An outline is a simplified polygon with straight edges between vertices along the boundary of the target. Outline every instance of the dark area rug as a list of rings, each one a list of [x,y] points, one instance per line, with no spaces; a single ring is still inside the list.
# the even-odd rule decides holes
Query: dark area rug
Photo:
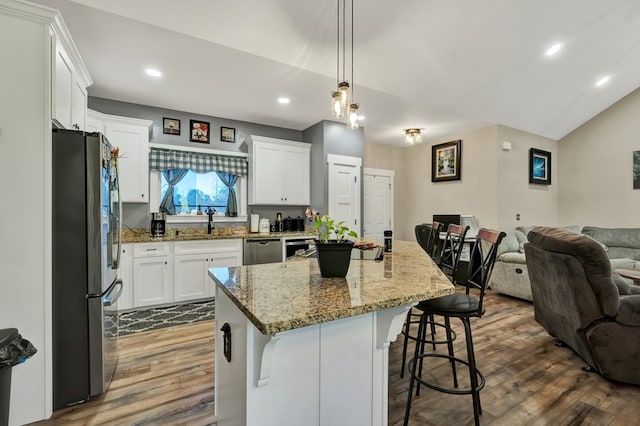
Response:
[[[121,336],[133,333],[147,331],[170,326],[192,323],[198,321],[214,319],[215,313],[215,300],[209,301],[158,308],[153,308],[145,310],[139,310],[120,314],[119,319],[119,333]]]

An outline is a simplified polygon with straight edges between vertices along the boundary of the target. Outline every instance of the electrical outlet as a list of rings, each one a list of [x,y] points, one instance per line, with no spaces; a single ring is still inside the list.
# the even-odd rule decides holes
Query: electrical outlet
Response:
[[[519,221],[520,219],[520,214],[518,214],[520,213],[516,214],[516,220]]]

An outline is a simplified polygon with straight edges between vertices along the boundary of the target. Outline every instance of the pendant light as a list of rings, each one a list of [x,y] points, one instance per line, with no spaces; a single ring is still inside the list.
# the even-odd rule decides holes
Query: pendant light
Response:
[[[405,130],[405,143],[409,145],[412,145],[417,144],[422,142],[421,139],[421,130],[418,128],[411,128]]]
[[[336,46],[337,56],[337,65],[336,74],[337,90],[331,92],[331,105],[332,117],[338,119],[344,118],[346,113],[349,129],[358,129],[358,114],[359,104],[353,101],[353,33],[354,13],[353,0],[351,2],[351,86],[346,79],[346,4],[347,0],[337,0],[337,42]],[[340,65],[342,65],[342,78],[340,78]],[[341,7],[342,9],[342,28],[341,23]]]

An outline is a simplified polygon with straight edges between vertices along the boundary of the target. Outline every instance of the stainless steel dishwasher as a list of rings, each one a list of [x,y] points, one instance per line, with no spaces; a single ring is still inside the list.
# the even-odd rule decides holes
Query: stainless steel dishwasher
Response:
[[[280,238],[249,238],[244,240],[244,246],[243,265],[249,265],[262,264],[267,263],[282,262],[283,258],[282,243]]]

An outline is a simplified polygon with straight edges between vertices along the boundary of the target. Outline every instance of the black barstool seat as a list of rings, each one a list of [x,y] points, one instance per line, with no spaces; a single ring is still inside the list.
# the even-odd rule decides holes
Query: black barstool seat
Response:
[[[485,311],[484,306],[479,312],[479,300],[473,296],[463,293],[455,293],[446,296],[419,302],[416,307],[421,310],[437,315],[444,315],[452,317],[468,316],[480,317]]]

